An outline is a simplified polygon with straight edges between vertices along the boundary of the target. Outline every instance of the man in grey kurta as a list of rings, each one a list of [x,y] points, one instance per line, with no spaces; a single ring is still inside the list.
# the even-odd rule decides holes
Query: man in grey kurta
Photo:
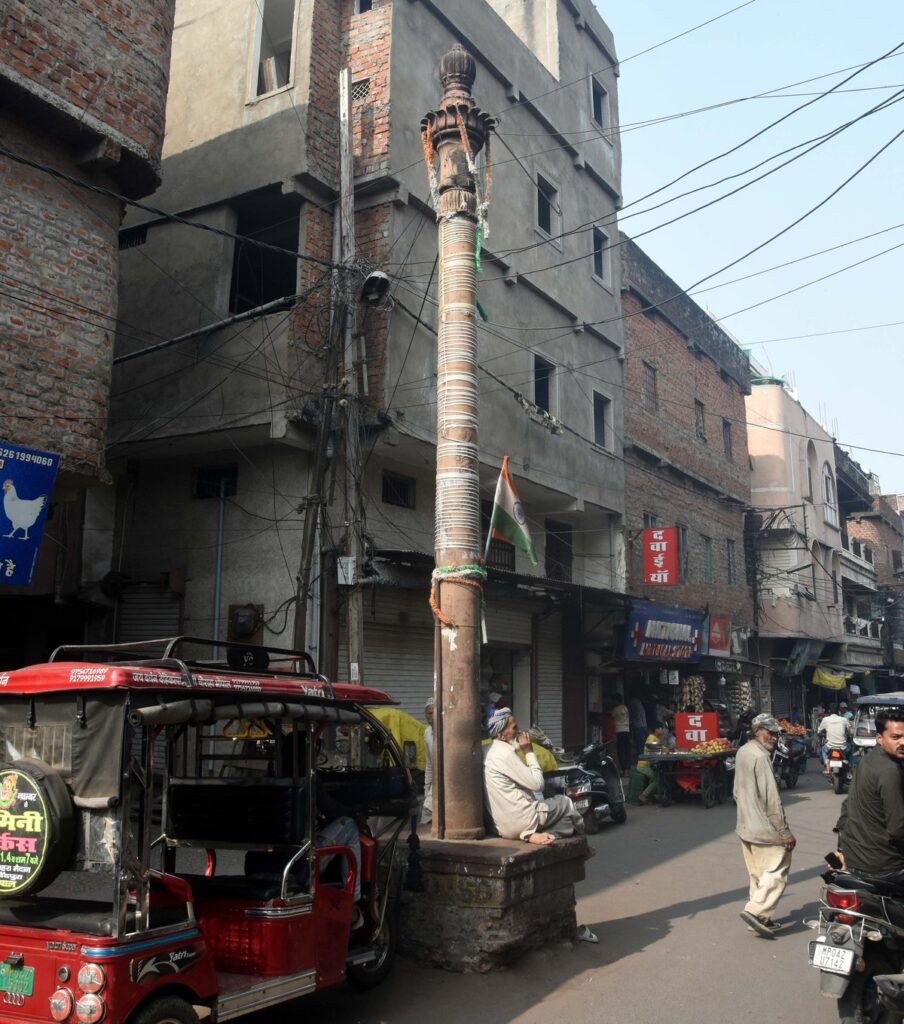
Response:
[[[735,766],[734,796],[737,806],[737,834],[741,841],[742,849],[750,880],[750,897],[741,915],[751,929],[766,938],[773,938],[781,925],[772,920],[772,913],[786,887],[791,861],[791,853],[797,841],[788,826],[772,766],[772,754],[778,738],[779,728],[774,716],[760,713],[751,723],[753,738],[738,750]]]
[[[484,762],[484,775],[487,798],[494,823],[500,836],[510,839],[520,839],[536,845],[547,845],[557,838],[583,833],[583,820],[570,798],[560,795],[547,798],[542,796],[544,779],[528,733],[520,731],[510,708],[497,709],[487,725],[492,741]],[[519,758],[516,747],[525,753],[525,762]]]

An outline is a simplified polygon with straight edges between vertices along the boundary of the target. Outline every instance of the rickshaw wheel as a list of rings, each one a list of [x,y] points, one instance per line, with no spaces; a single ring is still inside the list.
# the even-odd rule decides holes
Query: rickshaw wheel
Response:
[[[360,991],[367,990],[381,983],[389,974],[393,966],[397,944],[399,923],[399,910],[397,901],[390,900],[387,906],[376,958],[369,963],[351,966],[347,971],[346,980],[351,987]]]
[[[199,1019],[190,1004],[178,997],[168,996],[148,1004],[141,1009],[130,1019],[129,1024],[198,1024]]]

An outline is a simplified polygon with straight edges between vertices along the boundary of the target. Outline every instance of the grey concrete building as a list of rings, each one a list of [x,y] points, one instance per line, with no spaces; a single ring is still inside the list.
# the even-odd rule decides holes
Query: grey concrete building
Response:
[[[118,493],[114,565],[123,586],[116,627],[120,640],[178,628],[195,635],[250,636],[290,647],[304,518],[317,512],[319,485],[312,475],[315,444],[323,437],[329,462],[312,579],[306,644],[328,675],[349,678],[344,612],[351,589],[336,568],[356,534],[363,552],[356,585],[363,591],[366,683],[388,688],[418,715],[432,688],[433,621],[428,601],[434,532],[436,224],[419,125],[442,93],[436,74],[442,54],[459,41],[477,60],[475,98],[500,120],[490,156],[478,160],[488,212],[480,256],[481,485],[488,507],[503,454],[509,454],[540,561],[536,567],[509,545],[494,543],[489,558],[483,685],[511,699],[522,721],[539,721],[555,740],[583,741],[589,719],[584,648],[625,589],[622,474],[623,344],[616,217],[620,194],[616,59],[612,36],[590,0],[341,0],[178,0],[161,187],[152,204],[197,223],[195,228],[152,216],[131,217],[122,236],[123,256],[110,452]],[[344,378],[330,377],[330,353],[336,342],[335,219],[339,182],[337,74],[351,68],[355,191],[356,275],[380,270],[390,277],[390,296],[375,309],[361,303],[355,311],[353,365]],[[345,496],[341,415],[322,423],[330,397],[343,401],[349,372],[361,397],[360,476],[364,513]],[[138,354],[180,336],[180,343]]]

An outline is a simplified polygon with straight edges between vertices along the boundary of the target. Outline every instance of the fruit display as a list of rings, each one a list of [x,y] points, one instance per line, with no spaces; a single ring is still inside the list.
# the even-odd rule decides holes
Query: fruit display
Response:
[[[691,748],[691,753],[714,754],[720,754],[732,749],[732,744],[727,738],[718,738],[712,740],[700,743]]]
[[[782,718],[777,720],[777,724],[786,734],[791,735],[806,736],[806,730],[804,726],[798,725],[794,725],[787,719]]]
[[[727,689],[727,693],[729,708],[733,713],[738,714],[747,708],[753,706],[752,688],[749,680],[732,680],[728,685]]]
[[[699,709],[702,704],[704,699],[706,686],[704,678],[698,675],[691,675],[684,678],[681,685],[681,708],[692,706]]]

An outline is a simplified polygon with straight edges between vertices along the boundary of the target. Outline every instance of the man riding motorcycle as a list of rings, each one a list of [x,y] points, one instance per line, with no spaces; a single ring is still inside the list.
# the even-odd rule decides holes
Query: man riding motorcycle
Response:
[[[850,762],[852,755],[852,725],[850,720],[838,714],[837,708],[833,706],[829,714],[822,719],[818,727],[818,735],[825,737],[821,750],[821,756],[824,774],[829,775],[829,752],[833,749],[840,749],[844,751],[845,758]]]
[[[876,716],[876,746],[861,760],[835,829],[839,836],[838,853],[844,867],[849,872],[901,886],[904,895],[904,708],[889,708],[882,711]]]

